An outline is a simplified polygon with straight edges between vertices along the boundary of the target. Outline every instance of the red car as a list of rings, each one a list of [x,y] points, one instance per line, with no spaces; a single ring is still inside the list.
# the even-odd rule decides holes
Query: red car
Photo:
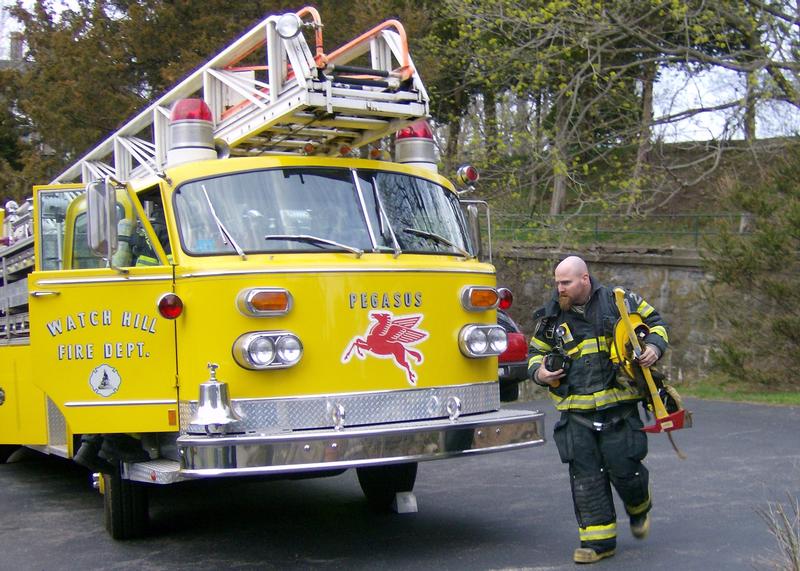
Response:
[[[501,401],[505,402],[517,400],[519,396],[519,383],[527,379],[528,344],[525,336],[515,322],[505,311],[511,307],[513,300],[513,294],[506,288],[499,288],[498,293],[500,297],[497,314],[498,324],[506,330],[508,338],[508,348],[498,357],[498,371]]]

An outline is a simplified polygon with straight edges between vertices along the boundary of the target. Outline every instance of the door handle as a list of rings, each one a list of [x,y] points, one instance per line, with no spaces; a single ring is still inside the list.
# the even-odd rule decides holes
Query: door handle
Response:
[[[30,292],[30,296],[35,298],[40,297],[55,296],[60,295],[61,292],[57,291],[46,291],[42,290],[40,291],[36,291]]]

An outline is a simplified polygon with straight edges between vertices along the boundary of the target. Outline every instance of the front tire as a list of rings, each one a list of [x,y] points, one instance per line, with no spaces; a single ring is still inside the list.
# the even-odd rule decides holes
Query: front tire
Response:
[[[402,492],[411,492],[414,486],[417,472],[417,462],[394,464],[382,466],[376,466],[357,468],[358,481],[372,510],[383,512],[390,511],[396,494]]]
[[[519,399],[519,395],[520,389],[518,382],[512,382],[510,383],[501,383],[499,388],[501,402],[513,402]]]
[[[147,531],[149,520],[149,506],[147,489],[143,484],[120,478],[119,470],[115,470],[114,474],[103,474],[104,483],[104,513],[105,527],[113,539],[118,540],[134,539],[143,536]]]
[[[15,451],[19,449],[19,446],[15,445],[0,445],[0,464],[6,463],[9,458]]]

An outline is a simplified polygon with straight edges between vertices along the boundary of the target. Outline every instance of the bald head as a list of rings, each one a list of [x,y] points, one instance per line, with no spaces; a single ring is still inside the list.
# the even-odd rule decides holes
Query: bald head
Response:
[[[588,267],[584,260],[577,256],[569,256],[559,263],[556,269],[556,273],[560,272],[566,274],[579,276],[583,274],[588,274]]]
[[[588,300],[591,293],[591,282],[589,277],[588,268],[584,260],[577,256],[569,256],[559,263],[556,268],[554,277],[559,296],[559,303],[562,308],[566,310],[575,305],[584,305]]]

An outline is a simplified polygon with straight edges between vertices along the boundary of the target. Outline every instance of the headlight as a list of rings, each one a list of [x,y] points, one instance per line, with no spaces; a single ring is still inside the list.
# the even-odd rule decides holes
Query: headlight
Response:
[[[232,351],[235,361],[244,368],[254,370],[291,367],[296,364],[302,356],[302,344],[297,336],[291,333],[283,331],[264,331],[247,333],[241,336],[234,342]]]
[[[246,349],[248,360],[255,366],[260,368],[271,364],[275,356],[275,347],[271,338],[264,336],[257,336],[252,338]]]
[[[276,345],[278,357],[280,361],[288,365],[292,365],[299,361],[302,354],[302,347],[299,338],[289,335],[279,338]]]
[[[500,326],[494,325],[485,325],[471,324],[463,327],[459,334],[459,347],[462,353],[466,356],[472,358],[491,356],[496,356],[503,352],[507,347],[507,337],[506,333]]]
[[[497,352],[498,355],[504,352],[508,346],[508,340],[506,331],[499,327],[493,327],[487,335],[489,344],[493,352]]]

